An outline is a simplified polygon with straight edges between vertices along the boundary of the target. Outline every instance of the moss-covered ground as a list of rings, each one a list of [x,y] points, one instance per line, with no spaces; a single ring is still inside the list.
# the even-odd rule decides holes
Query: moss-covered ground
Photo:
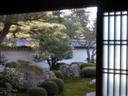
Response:
[[[86,96],[84,95],[88,92],[95,91],[95,85],[92,85],[88,82],[91,82],[89,81],[93,79],[91,78],[75,78],[77,79],[64,80],[65,84],[64,92],[62,94],[56,95],[59,96]],[[17,93],[17,95],[15,96],[28,96],[26,92],[21,92]]]

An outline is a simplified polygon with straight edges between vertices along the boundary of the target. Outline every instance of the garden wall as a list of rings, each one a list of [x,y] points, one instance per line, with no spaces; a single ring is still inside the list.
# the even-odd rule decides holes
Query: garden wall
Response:
[[[0,48],[0,53],[4,55],[5,59],[9,60],[7,62],[15,61],[19,60],[23,60],[32,62],[32,52],[31,48]]]

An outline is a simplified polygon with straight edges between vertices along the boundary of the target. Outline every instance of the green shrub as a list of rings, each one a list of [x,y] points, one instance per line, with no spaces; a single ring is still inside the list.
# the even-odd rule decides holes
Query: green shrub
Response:
[[[57,63],[53,66],[53,70],[59,70],[61,65],[66,64],[64,63]]]
[[[44,88],[45,88],[47,92],[47,95],[50,96],[54,96],[58,94],[58,87],[56,83],[56,82],[48,80],[46,81],[45,81],[40,85],[38,86]]]
[[[59,71],[54,71],[55,74],[57,78],[64,79],[64,76],[62,72],[58,70]]]
[[[82,69],[80,74],[82,78],[83,77],[88,77],[93,78],[94,77],[95,79],[96,75],[96,67],[86,67]]]
[[[56,82],[57,86],[58,86],[58,93],[62,93],[64,90],[64,81],[61,79],[57,78],[55,79],[50,79],[55,82]]]
[[[45,89],[43,88],[42,88],[36,87],[38,88],[34,88],[28,89],[28,95],[31,96],[47,96],[47,93]]]
[[[5,78],[3,73],[0,73],[0,96],[14,96],[16,91],[17,92],[17,90],[13,88],[13,86],[10,84],[9,80],[7,78]],[[13,94],[14,93],[14,94]]]
[[[11,68],[15,68],[17,64],[16,62],[8,62],[7,64],[6,62],[6,67]]]
[[[37,79],[41,79],[42,77],[41,78],[43,71],[43,69],[37,66],[26,61],[22,61],[20,60],[15,63],[13,63],[13,62],[9,64],[10,63],[6,64],[11,67],[10,68],[6,67],[5,74],[6,77],[10,80],[12,85],[19,90],[25,90],[31,86],[32,87],[33,87],[37,86],[40,81],[41,80],[35,80]]]
[[[22,89],[24,89],[24,82],[25,84],[24,75],[23,74],[15,70],[15,68],[12,68],[6,67],[3,73],[4,79],[5,77],[8,81],[9,79],[10,84],[15,88],[19,90]]]
[[[89,63],[91,64],[82,64],[80,65],[80,69],[82,69],[86,67],[96,67],[96,64]]]

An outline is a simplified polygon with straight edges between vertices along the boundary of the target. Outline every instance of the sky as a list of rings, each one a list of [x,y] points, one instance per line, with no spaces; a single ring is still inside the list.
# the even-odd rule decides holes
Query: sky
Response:
[[[97,9],[97,7],[88,7],[84,9],[87,9],[85,10],[92,12],[89,14],[93,17],[96,17]],[[71,14],[70,9],[65,9],[61,11],[65,12],[65,14],[70,14],[70,12]]]
[[[92,12],[90,14],[91,18],[96,18],[97,8],[98,7],[89,7],[87,8],[86,9],[86,10]]]
[[[90,11],[90,17],[92,18],[96,18],[97,8],[98,7],[88,7],[86,8],[85,9],[85,10]],[[71,14],[70,9],[65,9],[61,11],[65,12],[65,14],[70,14],[70,12]]]
[[[93,21],[96,19],[97,15],[97,7],[88,7],[84,8],[85,10],[91,12],[89,14],[89,18],[90,22],[88,26],[92,26],[93,25]],[[67,15],[71,14],[71,13],[70,9],[65,9],[61,11],[64,12],[62,16],[63,18],[63,15]]]
[[[93,12],[91,13],[96,13],[97,11],[97,7],[87,7],[86,9],[89,11]]]

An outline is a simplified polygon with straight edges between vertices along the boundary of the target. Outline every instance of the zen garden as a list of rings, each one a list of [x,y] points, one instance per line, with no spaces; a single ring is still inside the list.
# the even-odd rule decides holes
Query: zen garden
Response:
[[[95,92],[96,88],[96,12],[92,14],[87,8],[79,8],[81,9],[59,10],[53,11],[33,12],[29,13],[15,14],[1,15],[0,18],[0,96],[95,96],[93,95],[88,95],[86,93]]]

